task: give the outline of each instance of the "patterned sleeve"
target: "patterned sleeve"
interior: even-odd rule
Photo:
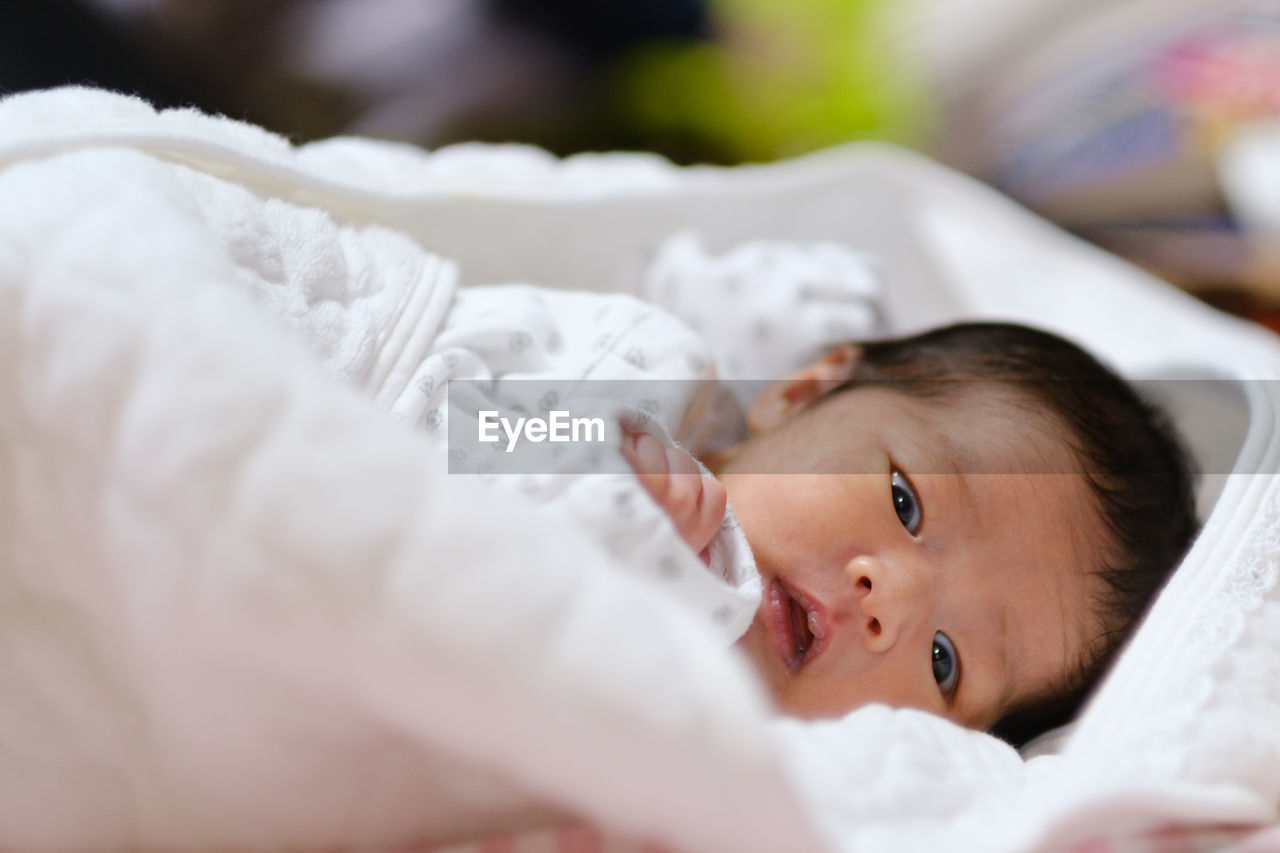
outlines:
[[[462,289],[411,394],[393,414],[419,427],[447,451],[451,475],[478,477],[491,488],[514,494],[566,536],[591,536],[624,561],[628,570],[650,581],[690,608],[729,644],[746,629],[758,603],[758,582],[746,543],[729,513],[711,548],[711,571],[688,549],[663,511],[650,499],[620,454],[623,431],[648,432],[670,446],[673,434],[696,434],[685,415],[698,408],[716,369],[706,342],[666,312],[627,296],[575,293],[514,285]],[[586,429],[581,437],[556,444],[552,434],[533,440],[517,425],[539,420],[551,426],[558,411],[561,424],[599,419],[600,430]]]

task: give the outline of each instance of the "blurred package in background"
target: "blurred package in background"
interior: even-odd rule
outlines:
[[[932,50],[921,44],[946,107],[936,151],[943,159],[978,176],[1065,227],[1230,310],[1275,323],[1280,299],[1280,88],[1280,0],[946,0],[916,4],[916,26],[938,42]],[[975,25],[945,27],[964,18]]]

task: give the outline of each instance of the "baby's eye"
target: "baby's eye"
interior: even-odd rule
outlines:
[[[919,501],[912,486],[903,474],[894,469],[891,475],[891,496],[895,512],[906,530],[914,537],[917,533],[921,524],[921,509]]]
[[[934,636],[931,655],[933,673],[940,690],[944,696],[950,697],[955,689],[959,673],[959,662],[953,645],[943,632],[936,632]]]

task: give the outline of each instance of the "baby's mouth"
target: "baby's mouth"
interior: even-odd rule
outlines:
[[[826,645],[826,628],[819,603],[801,592],[789,589],[774,577],[767,586],[763,603],[764,621],[777,653],[787,669],[795,673],[820,653]]]

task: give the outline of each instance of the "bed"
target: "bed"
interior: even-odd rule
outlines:
[[[904,150],[859,144],[769,166],[679,169],[646,155],[588,155],[560,161],[530,148],[463,146],[432,153],[367,140],[339,139],[298,147],[252,126],[83,88],[13,96],[0,103],[0,304],[3,308],[3,443],[4,640],[0,642],[0,846],[10,850],[149,849],[729,850],[1263,850],[1275,847],[1280,793],[1280,594],[1278,590],[1280,347],[1271,334],[1217,312],[1036,219],[990,190]],[[1203,533],[1095,698],[1054,747],[1026,761],[1005,744],[923,714],[873,706],[822,724],[777,720],[740,661],[724,656],[702,626],[664,607],[651,590],[605,571],[611,555],[549,536],[510,506],[445,476],[419,438],[326,373],[307,350],[218,280],[250,265],[264,273],[305,267],[316,237],[281,231],[268,252],[251,216],[213,222],[226,239],[213,246],[190,188],[218,184],[262,210],[304,211],[379,275],[467,285],[523,281],[559,288],[635,292],[649,259],[672,234],[694,231],[714,251],[750,240],[829,241],[872,256],[886,282],[886,322],[901,331],[968,316],[1028,321],[1074,338],[1147,386],[1173,410],[1203,468]],[[525,815],[551,807],[566,824],[512,837]],[[321,284],[359,271],[317,262]]]

